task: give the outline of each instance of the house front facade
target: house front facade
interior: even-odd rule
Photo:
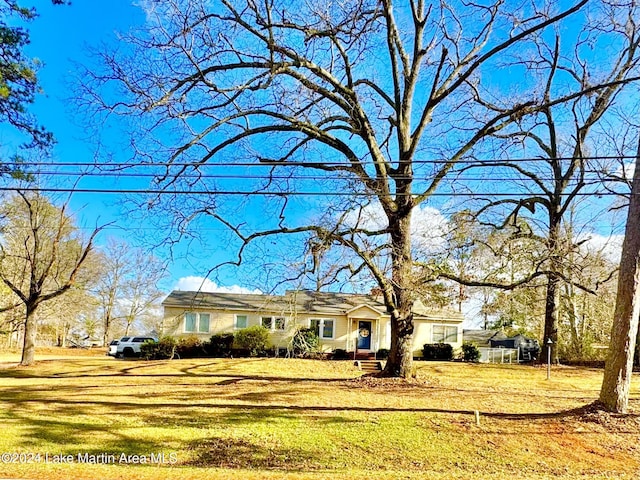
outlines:
[[[367,354],[390,348],[391,331],[390,318],[381,300],[371,295],[301,291],[287,291],[284,296],[266,295],[173,291],[163,302],[164,313],[162,334],[177,337],[195,335],[205,341],[215,334],[232,332],[255,325],[261,325],[270,331],[272,345],[277,348],[287,348],[296,330],[300,328],[313,328],[318,335],[320,348],[324,353],[340,349],[350,353]],[[462,345],[462,314],[448,310],[429,311],[418,301],[414,309],[414,356],[421,357],[424,343],[450,343],[455,349]]]

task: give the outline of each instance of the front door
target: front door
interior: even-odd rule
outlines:
[[[370,321],[358,321],[358,333],[357,350],[370,350],[371,346],[372,322]]]

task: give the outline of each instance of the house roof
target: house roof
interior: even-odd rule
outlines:
[[[466,328],[463,332],[463,337],[464,341],[470,341],[475,343],[479,346],[488,346],[491,340],[503,340],[508,338],[502,330],[468,330]]]
[[[367,307],[383,315],[386,315],[386,307],[380,299],[371,295],[328,292],[317,292],[305,290],[295,291],[291,290],[281,296],[270,295],[200,292],[188,291],[172,291],[161,304],[166,307],[174,307],[187,309],[194,308],[209,308],[219,310],[267,312],[280,312],[284,314],[296,312],[302,312],[321,315],[346,315],[363,307]],[[442,312],[431,312],[420,302],[416,302],[414,313],[418,320],[422,318],[442,317]],[[452,320],[458,320],[456,312],[447,312],[447,318],[453,314]]]

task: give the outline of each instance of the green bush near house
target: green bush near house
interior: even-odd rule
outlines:
[[[204,345],[204,349],[208,355],[217,358],[225,358],[231,356],[231,354],[235,338],[233,333],[220,333],[212,336],[209,342]]]
[[[347,351],[343,349],[335,349],[332,353],[332,357],[330,357],[334,360],[345,360],[350,359],[350,358]]]
[[[253,357],[265,355],[270,345],[269,332],[264,326],[256,325],[237,331],[235,334],[234,349],[244,350],[248,352],[248,355]]]
[[[389,349],[381,348],[380,350],[379,348],[376,354],[376,358],[380,360],[384,360],[388,359],[390,351]]]
[[[434,344],[423,344],[423,360],[440,360],[449,361],[453,359],[453,349],[452,345],[443,343],[438,343]]]
[[[313,355],[317,352],[319,344],[319,337],[314,328],[299,328],[291,339],[290,349],[292,354],[297,357],[305,357]]]
[[[478,362],[480,358],[480,351],[478,347],[475,343],[471,342],[464,342],[462,346],[463,360],[466,362]]]
[[[170,359],[173,354],[176,347],[176,340],[172,337],[166,336],[161,338],[158,342],[147,341],[141,345],[141,357],[147,360]]]
[[[208,356],[206,350],[205,352],[204,343],[197,336],[193,335],[187,337],[183,337],[178,340],[176,347],[176,351],[181,358],[200,358]]]

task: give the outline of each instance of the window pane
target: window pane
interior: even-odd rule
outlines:
[[[432,338],[432,342],[435,343],[443,343],[445,339],[445,330],[443,325],[434,325],[433,327]]]
[[[323,338],[333,338],[333,334],[334,322],[335,321],[326,319],[325,318],[324,323],[322,335]]]
[[[236,328],[240,329],[245,328],[248,326],[248,319],[246,315],[237,315],[236,318]]]
[[[311,319],[310,322],[310,327],[315,333],[319,338],[320,336],[320,325],[321,321],[318,319]]]
[[[285,328],[285,319],[281,317],[279,317],[275,319],[275,329],[278,330],[284,330]]]
[[[262,326],[270,330],[272,329],[272,318],[270,317],[262,317],[261,322]]]
[[[210,315],[208,314],[200,314],[199,323],[199,332],[209,333],[210,323]]]
[[[186,313],[185,316],[185,326],[184,328],[185,332],[195,332],[196,326],[196,314],[194,313]]]
[[[458,330],[457,327],[452,326],[448,326],[447,328],[446,326],[446,337],[445,342],[450,343],[456,343],[457,341],[457,334]]]

